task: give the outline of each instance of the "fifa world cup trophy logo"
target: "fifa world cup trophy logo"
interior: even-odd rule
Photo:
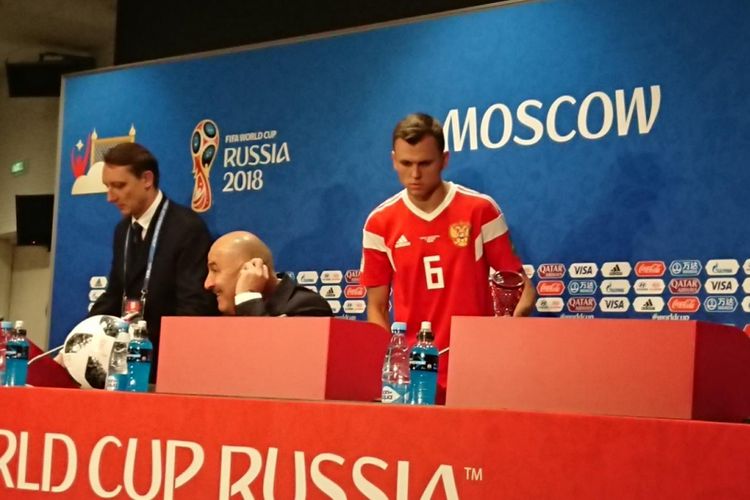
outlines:
[[[204,119],[197,124],[191,137],[191,152],[193,160],[193,176],[195,181],[191,205],[193,210],[200,213],[205,212],[212,207],[212,195],[209,180],[210,171],[218,149],[219,141],[219,132],[216,123],[209,119]]]

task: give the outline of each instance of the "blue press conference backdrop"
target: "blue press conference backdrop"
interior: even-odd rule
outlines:
[[[98,189],[97,162],[108,145],[132,137],[152,150],[160,160],[163,190],[175,201],[189,206],[194,187],[191,137],[197,124],[207,118],[217,125],[221,142],[209,175],[213,204],[203,215],[214,235],[245,228],[263,237],[274,251],[278,268],[295,272],[356,269],[359,264],[362,223],[371,209],[400,188],[390,163],[390,133],[395,122],[412,111],[426,111],[444,120],[451,157],[446,178],[492,195],[505,211],[518,252],[535,268],[535,281],[542,281],[539,314],[590,314],[608,317],[688,317],[744,325],[748,322],[750,255],[748,203],[750,136],[750,48],[744,38],[750,30],[750,4],[744,0],[604,2],[593,0],[555,0],[524,3],[303,42],[119,69],[65,79],[51,339],[56,346],[86,313],[92,286],[89,278],[108,274],[113,229],[120,215],[102,194],[72,194]],[[621,292],[608,292],[624,285],[612,269],[633,267]],[[670,283],[671,278],[693,275],[699,280]],[[362,318],[356,307],[346,310]]]

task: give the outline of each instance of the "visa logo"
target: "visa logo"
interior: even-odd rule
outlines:
[[[570,276],[574,278],[588,277],[592,277],[596,275],[598,271],[598,268],[595,263],[574,263],[569,266],[568,271]]]
[[[604,312],[622,312],[627,311],[630,304],[629,300],[624,297],[616,297],[611,298],[603,298],[600,302],[600,309]]]
[[[739,284],[735,278],[711,278],[706,281],[705,287],[708,294],[732,294],[739,288]]]

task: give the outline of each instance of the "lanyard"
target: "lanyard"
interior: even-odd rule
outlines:
[[[147,263],[146,271],[141,292],[141,300],[145,310],[145,302],[152,269],[152,265],[161,228],[169,204],[169,200],[165,200],[159,214],[154,233],[150,246]],[[127,285],[127,266],[132,226],[128,226],[125,243],[123,269],[123,304],[126,299],[126,294],[125,290]]]

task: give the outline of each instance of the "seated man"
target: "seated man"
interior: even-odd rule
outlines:
[[[212,246],[208,254],[208,274],[204,283],[205,289],[216,294],[219,311],[225,315],[256,316],[332,316],[332,311],[327,302],[318,294],[304,287],[298,285],[287,275],[282,273],[274,274],[273,260],[269,248],[254,234],[242,230],[222,235]]]

